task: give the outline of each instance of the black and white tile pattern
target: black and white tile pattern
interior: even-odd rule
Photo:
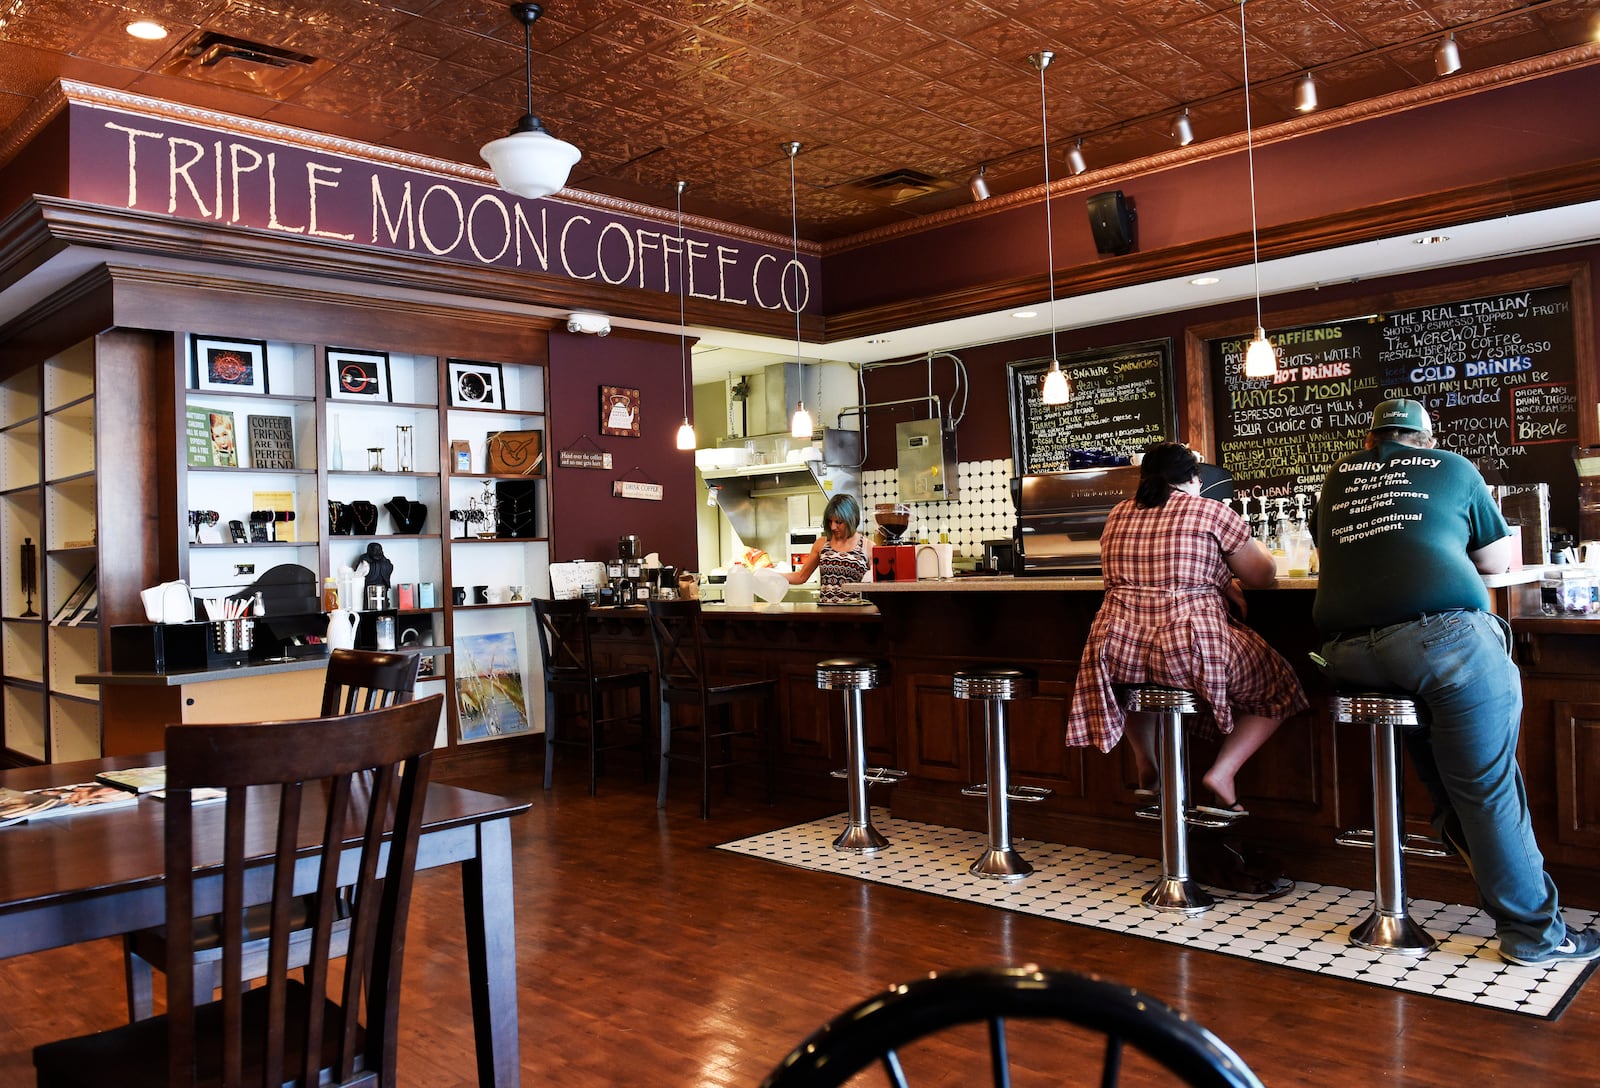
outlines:
[[[1549,1019],[1556,1018],[1596,965],[1564,963],[1546,967],[1521,967],[1500,961],[1491,920],[1477,908],[1414,899],[1409,903],[1413,918],[1441,943],[1422,958],[1382,954],[1348,945],[1347,932],[1371,913],[1371,891],[1300,883],[1284,897],[1272,901],[1221,900],[1211,910],[1194,917],[1152,911],[1139,899],[1160,873],[1157,860],[1021,839],[1013,844],[1036,869],[1027,879],[1009,884],[973,877],[966,868],[986,845],[983,833],[898,820],[876,809],[871,822],[891,841],[888,849],[873,858],[834,851],[831,843],[846,822],[843,814],[724,844],[722,849],[815,871],[826,872],[1327,975]],[[1580,929],[1593,923],[1596,912],[1566,909],[1568,924]]]

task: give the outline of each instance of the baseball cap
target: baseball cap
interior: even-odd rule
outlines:
[[[1402,428],[1431,434],[1431,423],[1428,413],[1422,404],[1414,400],[1406,399],[1391,399],[1378,404],[1374,412],[1371,426],[1372,431],[1384,428]]]

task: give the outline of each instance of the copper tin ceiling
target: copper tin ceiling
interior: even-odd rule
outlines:
[[[552,0],[534,29],[534,106],[552,131],[583,149],[571,186],[672,208],[674,180],[687,179],[686,211],[788,233],[788,162],[779,144],[797,139],[801,233],[819,242],[897,223],[969,200],[966,181],[981,163],[996,194],[1039,182],[1039,78],[1024,58],[1040,48],[1057,53],[1047,77],[1053,176],[1065,171],[1064,155],[1080,135],[1090,167],[1120,164],[1171,149],[1172,116],[1187,104],[1199,141],[1239,132],[1244,127],[1237,3],[1227,0]],[[476,165],[478,146],[508,131],[525,105],[522,30],[499,0],[150,0],[129,4],[87,0],[20,0],[0,6],[0,129],[10,125],[60,77]],[[1446,30],[1454,30],[1467,72],[1513,63],[1594,40],[1600,0],[1249,0],[1253,120],[1260,126],[1292,116],[1294,83],[1313,70],[1324,109],[1433,81],[1433,49]],[[122,29],[133,18],[157,18],[171,30],[163,42],[139,42]],[[199,63],[187,53],[204,33],[235,43]],[[252,43],[299,56],[277,64],[251,58]],[[917,186],[868,181],[886,176],[919,178]]]

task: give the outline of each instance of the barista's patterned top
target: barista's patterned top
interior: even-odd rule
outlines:
[[[819,605],[858,604],[863,599],[858,592],[843,590],[839,588],[843,583],[859,582],[865,579],[869,566],[869,561],[866,553],[863,534],[857,533],[855,548],[844,552],[834,550],[830,541],[825,541],[818,560],[818,567],[820,582]]]
[[[1224,557],[1249,542],[1249,531],[1242,518],[1224,503],[1174,491],[1162,507],[1146,509],[1129,500],[1118,504],[1109,515],[1100,541],[1107,592],[1083,650],[1067,732],[1067,745],[1093,744],[1107,752],[1122,736],[1125,715],[1114,694],[1117,686],[1148,683],[1195,691],[1209,707],[1217,730],[1231,733],[1235,712],[1280,719],[1309,706],[1302,688],[1290,665],[1254,631],[1230,619],[1222,589],[1232,577]]]

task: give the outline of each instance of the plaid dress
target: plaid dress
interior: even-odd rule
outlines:
[[[1109,515],[1100,541],[1107,594],[1090,630],[1080,663],[1066,737],[1069,747],[1092,744],[1107,752],[1122,738],[1125,715],[1115,696],[1115,686],[1148,683],[1195,691],[1211,711],[1200,719],[1223,733],[1231,732],[1235,712],[1282,718],[1309,706],[1302,687],[1288,663],[1254,631],[1230,619],[1222,589],[1232,576],[1223,556],[1245,545],[1250,535],[1243,518],[1221,502],[1174,491],[1162,507],[1142,510],[1131,499],[1118,504]]]

